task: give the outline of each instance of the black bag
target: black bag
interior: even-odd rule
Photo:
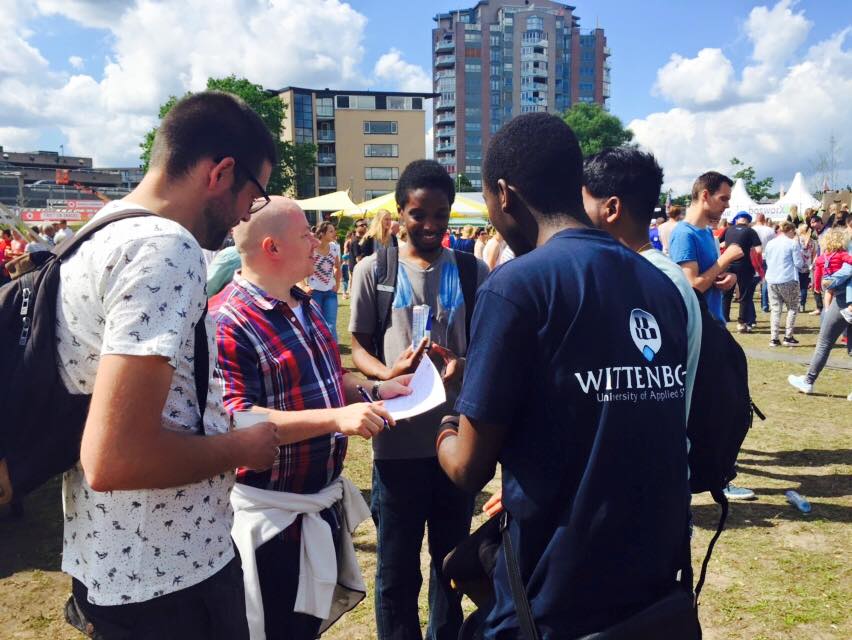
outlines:
[[[379,245],[376,251],[376,326],[373,336],[373,344],[377,358],[384,363],[384,335],[390,324],[392,304],[395,295],[399,256],[398,247],[394,246],[387,247]],[[459,251],[454,251],[465,308],[466,335],[469,344],[471,322],[473,313],[477,286],[477,259],[471,254]]]
[[[4,414],[0,427],[0,506],[18,500],[51,478],[73,466],[79,459],[80,443],[91,395],[69,393],[59,375],[57,363],[56,311],[61,264],[98,230],[115,221],[154,214],[141,209],[107,216],[87,225],[72,238],[51,252],[32,253],[25,269],[16,270],[16,279],[0,287],[0,352],[4,353],[0,366],[0,401]],[[202,418],[206,402],[209,368],[205,328],[202,315],[195,328],[195,386]]]
[[[481,626],[494,601],[493,590],[483,598],[484,583],[491,584],[497,555],[502,547],[522,640],[539,640],[539,635],[532,614],[508,528],[508,513],[504,512],[489,520],[446,557],[443,566],[444,574],[457,590],[469,595],[479,607],[464,623],[459,636],[460,640],[472,640],[481,638]],[[674,584],[670,593],[629,618],[607,629],[580,637],[574,640],[658,640],[663,637],[680,640],[700,640],[701,629],[691,590],[680,584]],[[477,600],[471,592],[470,588],[476,589]]]
[[[724,528],[728,513],[728,502],[723,489],[736,476],[735,463],[741,447],[756,414],[762,421],[766,418],[753,403],[749,392],[747,359],[743,350],[731,334],[710,313],[703,295],[696,291],[701,310],[702,334],[699,362],[692,394],[690,413],[687,424],[687,433],[690,443],[689,459],[691,493],[709,492],[722,509],[717,530],[709,544],[695,591],[696,603],[706,577],[706,572],[713,549]]]

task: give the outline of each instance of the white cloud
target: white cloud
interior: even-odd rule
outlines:
[[[686,58],[674,53],[667,64],[658,70],[655,91],[673,102],[687,106],[703,107],[720,104],[732,95],[734,89],[733,85],[734,71],[733,66],[720,49],[712,48],[701,49],[695,58]]]
[[[844,182],[852,177],[852,137],[849,131],[848,105],[852,103],[852,52],[848,45],[852,28],[847,28],[803,53],[798,50],[810,26],[804,16],[789,11],[790,2],[782,1],[773,8],[759,7],[752,10],[746,27],[754,47],[753,59],[760,63],[744,69],[742,84],[733,86],[739,96],[711,91],[702,94],[700,99],[675,91],[670,84],[666,95],[676,103],[670,111],[655,113],[629,123],[638,143],[654,152],[666,171],[666,184],[680,194],[687,192],[696,176],[710,169],[730,172],[729,160],[735,156],[754,166],[759,176],[773,176],[777,183],[788,184],[796,171],[811,172],[814,159],[826,148],[830,134],[835,133],[841,148],[839,164]],[[762,21],[785,36],[767,36],[756,31]],[[703,78],[683,75],[683,83],[698,88]],[[685,68],[680,63],[678,73]]]
[[[137,164],[140,140],[156,122],[157,109],[170,96],[203,89],[208,78],[235,74],[272,89],[293,86],[348,88],[365,88],[376,83],[389,90],[430,90],[429,76],[421,68],[406,62],[396,50],[382,56],[369,76],[362,72],[366,18],[341,0],[217,0],[214,12],[208,0],[187,0],[171,3],[142,0],[103,2],[99,0],[0,0],[0,127],[33,127],[56,126],[67,136],[67,152],[93,156],[98,164]],[[44,57],[29,41],[28,23],[39,14],[59,14],[84,26],[110,30],[110,52],[100,79],[80,71],[75,56],[67,61],[78,71],[74,74],[52,71]]]
[[[430,75],[421,67],[407,62],[402,58],[401,52],[392,48],[389,52],[382,55],[376,63],[374,69],[374,75],[379,80],[400,87],[401,91],[418,92],[432,92],[432,83]]]
[[[38,139],[38,134],[36,130],[16,127],[0,127],[0,146],[7,150],[13,151],[24,150],[32,150]]]
[[[69,64],[74,68],[78,70],[82,69],[84,65],[84,59],[79,56],[74,55],[69,57],[68,60]]]
[[[430,125],[425,135],[425,158],[430,159],[434,158],[434,149],[433,145],[434,139],[434,127]]]

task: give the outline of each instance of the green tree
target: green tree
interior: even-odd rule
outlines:
[[[733,179],[742,179],[746,190],[749,195],[753,200],[758,201],[772,195],[773,178],[769,177],[758,180],[756,177],[756,172],[752,166],[746,166],[744,162],[733,156],[730,161],[734,170]]]
[[[464,174],[458,174],[456,180],[456,191],[461,193],[462,192],[472,192],[476,191],[471,182]]]
[[[239,96],[260,116],[276,140],[279,159],[278,165],[274,167],[266,190],[271,194],[294,193],[300,197],[308,194],[300,193],[299,186],[314,169],[316,158],[316,147],[312,144],[299,144],[287,142],[279,139],[285,115],[285,106],[276,94],[269,93],[260,85],[254,84],[245,79],[231,75],[225,78],[208,78],[207,89],[222,91]],[[152,147],[157,127],[146,133],[144,141],[140,144],[143,170],[147,171]],[[172,96],[160,107],[158,115],[161,121],[180,98]]]
[[[564,121],[572,128],[579,141],[581,150],[584,156],[589,156],[609,147],[616,147],[630,143],[634,136],[633,132],[625,127],[619,118],[609,113],[597,104],[583,103],[576,103],[563,116]]]

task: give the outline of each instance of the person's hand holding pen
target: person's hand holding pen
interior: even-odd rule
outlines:
[[[387,381],[375,384],[375,395],[380,399],[374,402],[369,393],[359,385],[357,389],[364,402],[352,404],[336,410],[339,416],[338,421],[338,431],[344,435],[359,435],[367,440],[376,435],[383,429],[388,429],[396,423],[384,405],[382,401],[404,395],[408,395],[412,392],[409,386],[413,374],[406,374]]]

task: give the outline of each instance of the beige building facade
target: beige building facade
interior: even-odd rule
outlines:
[[[348,189],[352,200],[357,203],[393,191],[400,173],[409,162],[426,157],[426,126],[424,105],[434,94],[386,92],[319,90],[289,87],[277,93],[287,109],[282,129],[282,139],[289,142],[314,144],[317,148],[317,161],[313,175],[304,177],[298,186],[298,198],[305,198]]]

